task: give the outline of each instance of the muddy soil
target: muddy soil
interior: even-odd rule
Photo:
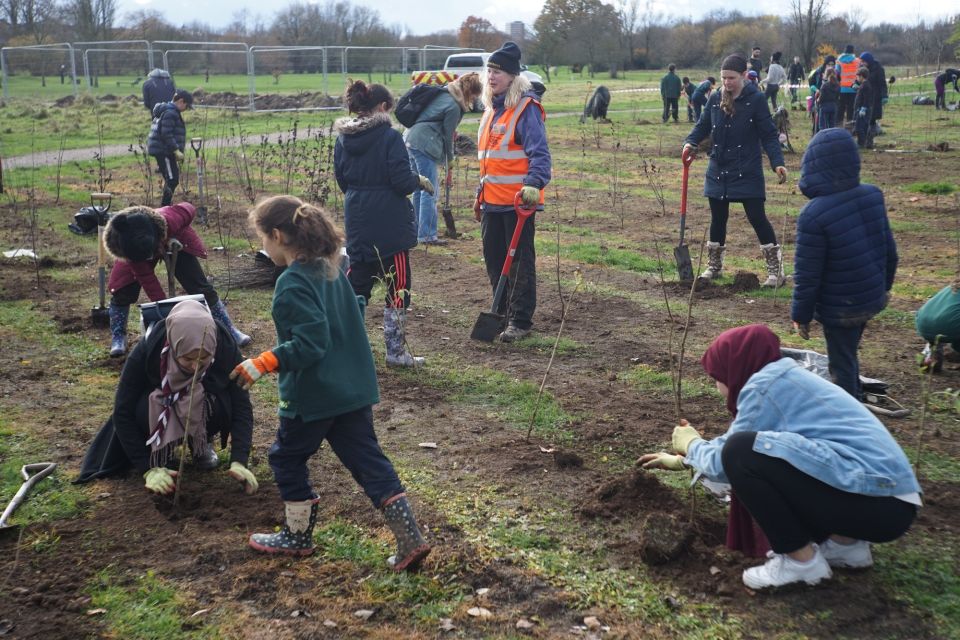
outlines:
[[[646,571],[678,608],[709,604],[740,620],[744,637],[772,637],[789,630],[813,638],[941,638],[931,621],[910,610],[874,571],[842,573],[820,588],[759,595],[744,589],[739,573],[758,561],[724,549],[725,507],[704,497],[692,518],[687,494],[664,485],[656,474],[610,467],[603,452],[618,451],[632,458],[663,447],[674,421],[674,400],[668,389],[638,389],[623,375],[639,362],[661,372],[669,368],[668,342],[676,343],[683,328],[657,305],[665,293],[655,276],[582,265],[583,279],[637,295],[618,297],[583,292],[569,302],[563,333],[579,347],[555,358],[546,388],[573,418],[574,440],[553,453],[543,453],[559,444],[505,423],[483,407],[458,402],[457,389],[428,386],[384,367],[379,371],[382,401],[374,413],[383,448],[409,466],[427,468],[445,490],[467,494],[480,484],[495,487],[498,506],[532,510],[545,496],[571,504],[571,517],[591,531],[598,526],[612,565]],[[408,603],[377,599],[374,616],[364,623],[351,613],[372,603],[363,586],[369,572],[350,562],[295,561],[256,556],[244,546],[250,531],[271,529],[282,518],[282,505],[269,474],[262,475],[260,493],[245,498],[222,472],[185,474],[185,499],[179,506],[144,493],[141,478],[105,480],[90,485],[87,515],[69,520],[36,522],[25,526],[20,544],[0,540],[0,618],[15,624],[11,637],[58,639],[92,637],[104,633],[100,617],[90,614],[89,587],[104,569],[129,584],[149,569],[176,584],[189,608],[219,625],[226,637],[261,638],[349,637],[354,638],[436,638],[438,630],[408,625]],[[483,553],[468,534],[410,489],[421,520],[436,548],[422,571],[473,589],[485,587],[497,621],[484,626],[465,614],[471,598],[452,616],[461,638],[511,634],[516,618],[537,616],[536,637],[563,637],[586,615],[597,615],[613,629],[607,637],[684,637],[681,630],[644,625],[614,609],[579,607],[568,591],[525,567],[520,557]],[[479,263],[479,235],[464,206],[456,214],[467,236],[439,250],[417,248],[411,256],[416,301],[409,315],[409,341],[416,354],[487,367],[538,385],[550,359],[550,349],[470,342],[466,337],[477,313],[486,308],[491,291]],[[63,356],[35,343],[21,344],[0,326],[0,362],[11,363],[0,377],[0,408],[15,408],[37,440],[50,442],[49,454],[68,475],[75,474],[86,446],[106,416],[84,413],[83,374],[53,375]],[[23,302],[53,319],[56,332],[97,340],[107,351],[108,335],[88,325],[95,289],[89,254],[64,235],[43,238],[58,259],[39,266],[17,260],[1,263],[0,300]],[[746,273],[727,285],[702,285],[697,291],[687,347],[685,382],[707,384],[695,360],[717,332],[743,322],[766,322],[782,330],[789,326],[789,299],[753,296],[756,275]],[[893,219],[921,217],[929,230],[899,234],[902,277],[941,286],[931,270],[944,267],[953,248],[938,230],[952,227],[956,212],[924,195],[919,201],[889,197]],[[866,329],[863,373],[890,381],[892,395],[916,410],[921,386],[912,363],[921,343],[908,325],[880,319]],[[320,521],[341,518],[389,540],[381,518],[328,450],[322,450],[309,465],[322,497]],[[926,503],[910,536],[958,536],[959,482],[924,482]],[[627,242],[649,242],[651,232],[669,237],[672,221],[639,200],[632,203],[645,225],[600,218],[576,222],[597,232],[621,234]],[[555,256],[540,254],[537,330],[542,337],[556,335],[563,313],[557,293]],[[255,338],[249,354],[271,347],[274,336],[267,311],[269,293],[230,302],[236,323]],[[696,393],[683,400],[683,415],[711,436],[722,433],[728,420],[719,397]],[[876,181],[902,182],[903,174],[928,175],[944,168],[941,157],[922,155],[905,168],[893,155],[878,154],[870,160]],[[275,429],[274,408],[255,403],[254,465],[262,463]],[[752,232],[743,218],[732,216],[729,254],[755,255]],[[919,411],[887,425],[905,446],[915,444]],[[941,454],[960,454],[956,430],[945,430],[932,447]],[[95,377],[116,376],[120,362],[104,357],[88,363]],[[372,302],[366,318],[371,341],[382,342],[377,300]],[[948,369],[934,380],[935,391],[960,385],[960,372]],[[651,562],[651,535],[661,544],[679,541],[672,552]],[[679,303],[687,301],[689,287],[668,283],[666,295]],[[58,274],[65,268],[83,272],[83,286],[64,282]],[[37,552],[35,541],[52,535],[59,540],[54,551]],[[213,254],[207,266],[213,274],[224,274],[223,255]],[[917,300],[894,298],[894,309],[916,309]],[[63,416],[71,419],[30,420],[30,415]],[[417,447],[424,440],[438,443],[436,451]],[[560,269],[568,279],[575,265],[564,263]],[[537,222],[548,229],[549,212]]]

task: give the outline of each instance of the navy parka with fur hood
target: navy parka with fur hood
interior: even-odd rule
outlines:
[[[713,145],[709,153],[709,162],[706,172],[704,195],[709,198],[739,201],[746,199],[765,199],[765,184],[762,160],[762,150],[766,152],[772,168],[785,165],[778,138],[778,130],[772,119],[764,96],[753,83],[746,83],[734,103],[734,113],[732,118],[720,109],[721,91],[715,91],[710,97],[701,117],[687,138],[686,143],[696,145],[711,136]]]
[[[156,105],[153,110],[153,120],[147,143],[147,153],[152,156],[171,156],[178,150],[184,152],[186,141],[186,128],[180,111],[173,102],[164,102]]]
[[[793,298],[791,319],[804,325],[814,318],[825,325],[854,326],[864,323],[886,306],[889,291],[893,284],[898,261],[896,246],[888,220],[882,192],[876,186],[860,183],[860,158],[855,141],[845,129],[834,128],[821,131],[810,142],[802,160],[800,189],[810,200],[801,211],[797,225]]]
[[[382,260],[401,251],[414,247],[417,243],[417,231],[413,208],[408,196],[419,187],[419,176],[411,170],[408,153],[400,133],[393,129],[389,116],[383,112],[369,116],[341,118],[333,125],[338,134],[334,154],[335,177],[340,188],[345,194],[344,211],[347,252],[351,262],[368,262]]]

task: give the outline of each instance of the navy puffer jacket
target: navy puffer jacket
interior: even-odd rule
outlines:
[[[351,262],[368,262],[382,260],[400,251],[414,247],[417,242],[417,232],[413,208],[409,196],[419,187],[418,174],[412,171],[407,150],[400,134],[392,128],[389,116],[381,112],[372,116],[339,118],[334,126],[338,134],[334,154],[335,177],[341,190],[345,193],[344,212],[347,252]]]
[[[834,128],[821,131],[810,142],[802,160],[800,189],[810,200],[801,211],[797,225],[793,298],[791,316],[794,321],[804,324],[814,318],[823,324],[846,326],[861,324],[884,308],[895,277],[898,257],[895,243],[887,216],[882,192],[876,186],[860,183],[860,157],[854,140],[845,129]]]
[[[708,101],[704,112],[685,142],[696,146],[711,135],[713,145],[709,154],[709,163],[706,173],[704,195],[710,198],[738,201],[757,198],[765,200],[765,186],[761,148],[765,151],[773,168],[785,165],[778,138],[778,130],[772,119],[764,96],[753,83],[747,83],[734,102],[734,116],[729,116],[720,109],[721,91],[715,91]]]
[[[156,104],[153,110],[153,120],[147,142],[147,154],[154,156],[166,156],[173,155],[177,150],[184,151],[186,142],[186,129],[181,113],[174,103],[170,102]]]

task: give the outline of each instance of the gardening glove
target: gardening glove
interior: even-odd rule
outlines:
[[[696,440],[702,440],[702,437],[694,427],[690,426],[687,420],[681,418],[680,425],[675,427],[672,436],[672,447],[677,453],[685,455],[688,453],[690,445]]]
[[[858,117],[862,117],[860,118],[866,117],[867,113],[867,109],[865,107],[861,107],[858,112]]]
[[[478,197],[475,200],[473,209],[476,222],[480,222],[482,218],[482,214],[481,203],[478,195]]]
[[[256,478],[250,470],[238,461],[232,461],[228,473],[230,476],[242,484],[244,492],[249,496],[257,492],[259,484]]]
[[[529,207],[535,206],[539,204],[540,194],[539,190],[535,186],[525,185],[520,191],[520,198],[524,206]]]
[[[688,144],[684,144],[681,156],[685,153],[689,156],[695,158],[699,149],[699,145]]]
[[[155,467],[150,469],[144,474],[145,482],[145,488],[150,492],[162,495],[168,495],[175,490],[175,479],[178,474],[178,472],[167,469],[164,467]]]
[[[881,104],[884,105],[886,105],[887,104],[889,100],[888,97],[883,97],[881,100]]]
[[[173,153],[175,158],[178,163],[182,163],[184,160],[184,154],[181,150],[177,150]]]
[[[637,464],[641,465],[644,469],[662,469],[674,471],[681,471],[686,469],[683,456],[670,454],[663,452],[657,453],[645,454],[638,459]]]
[[[235,381],[242,389],[247,390],[251,389],[254,383],[266,374],[278,370],[279,366],[279,362],[272,351],[265,351],[257,357],[245,360],[236,366],[230,374],[228,378]]]
[[[774,169],[778,176],[778,184],[782,184],[786,182],[787,176],[787,169],[783,166],[779,166]]]
[[[429,195],[434,195],[435,191],[434,187],[430,180],[425,176],[419,174],[419,186],[421,190],[426,191]]]
[[[800,337],[805,340],[810,340],[809,323],[803,323],[793,322],[794,328]]]

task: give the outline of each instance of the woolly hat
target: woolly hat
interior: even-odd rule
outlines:
[[[845,52],[846,54],[850,54],[854,53],[854,45],[852,44],[847,44],[845,47]]]
[[[825,57],[824,62],[826,64],[832,64],[836,62],[836,56],[835,56],[831,54]]]
[[[875,60],[874,56],[868,51],[861,53],[860,55],[860,59],[865,62],[868,63],[874,62]]]
[[[117,240],[124,257],[133,262],[148,261],[156,255],[158,240],[157,228],[150,216],[143,212],[128,214],[117,214],[111,221],[113,227],[117,233]]]
[[[500,48],[491,54],[487,62],[487,67],[500,70],[515,76],[520,74],[520,66],[521,52],[518,45],[511,41],[507,41]]]

